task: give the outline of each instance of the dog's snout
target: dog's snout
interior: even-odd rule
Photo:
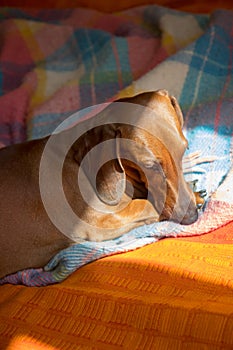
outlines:
[[[170,218],[171,220],[184,225],[188,225],[194,223],[198,218],[198,212],[196,204],[196,202],[194,194],[189,186],[184,182],[179,191],[175,206],[174,206],[172,214]]]
[[[186,225],[188,225],[194,223],[198,218],[198,211],[196,207],[193,203],[190,203],[189,207],[188,207],[186,212],[182,220],[181,219],[181,224]]]
[[[189,225],[195,222],[198,218],[198,211],[194,203],[190,202],[190,204],[185,208],[186,207],[182,208],[179,207],[174,210],[172,215],[170,219],[175,222],[179,223],[183,225]]]

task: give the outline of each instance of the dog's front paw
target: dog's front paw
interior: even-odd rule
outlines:
[[[197,209],[201,209],[205,203],[205,198],[207,194],[206,190],[201,190],[197,192],[194,192],[194,194],[195,196]]]
[[[197,209],[201,209],[205,203],[205,198],[207,194],[207,191],[205,189],[198,191],[196,191],[196,185],[198,181],[199,180],[194,180],[187,183],[189,184],[189,185],[193,191],[195,196]]]

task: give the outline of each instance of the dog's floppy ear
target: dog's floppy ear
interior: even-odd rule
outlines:
[[[105,203],[109,205],[117,205],[120,201],[125,191],[126,181],[126,177],[125,172],[122,165],[119,152],[119,135],[116,134],[115,139],[111,143],[113,147],[112,147],[110,157],[112,159],[103,164],[100,168],[97,174],[96,179],[96,184],[97,194],[101,200]],[[111,147],[109,147],[108,151],[105,152],[109,154],[109,150]]]
[[[126,176],[121,161],[119,153],[119,140],[120,136],[113,124],[107,124],[100,127],[97,127],[91,130],[86,134],[82,136],[74,146],[75,151],[74,156],[76,160],[82,167],[86,175],[100,200],[108,205],[117,205],[120,201],[125,191],[126,181]]]

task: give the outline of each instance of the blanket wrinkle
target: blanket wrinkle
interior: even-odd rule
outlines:
[[[18,121],[29,138],[37,138],[51,133],[65,117],[64,110],[72,113],[79,109],[98,103],[104,102],[115,95],[124,88],[166,59],[171,53],[170,47],[174,42],[175,51],[180,47],[176,42],[180,40],[175,34],[167,40],[161,39],[167,22],[171,23],[182,18],[182,22],[186,17],[185,29],[188,29],[190,16],[169,10],[169,18],[161,20],[168,13],[157,6],[139,7],[138,11],[124,11],[120,13],[109,15],[92,10],[83,9],[63,10],[41,10],[5,8],[1,10],[1,25],[3,29],[3,39],[4,45],[0,55],[1,67],[1,95],[14,92],[16,88],[20,89],[26,80],[31,87],[31,95],[23,110],[26,121],[18,115]],[[185,45],[193,40],[193,35],[198,36],[203,30],[199,17],[193,17],[192,26],[192,36],[186,36]],[[10,144],[11,135],[5,134],[3,144]],[[1,130],[5,124],[0,122],[0,141],[3,137]],[[15,104],[20,103],[19,97],[15,96]],[[43,122],[45,115],[50,128]]]
[[[188,156],[201,151],[185,176],[187,181],[197,180],[197,190],[206,189],[208,197],[205,207],[197,222],[188,226],[184,226],[170,222],[161,222],[151,225],[144,225],[114,240],[103,242],[85,242],[75,245],[60,252],[42,269],[28,269],[6,277],[0,280],[0,284],[10,283],[31,286],[41,286],[61,282],[80,267],[92,261],[111,255],[136,249],[165,237],[179,237],[205,234],[232,221],[233,206],[232,201],[233,196],[231,182],[232,176],[227,176],[232,166],[231,148],[232,144],[232,108],[233,88],[232,55],[233,39],[231,34],[233,30],[232,12],[224,10],[216,11],[210,16],[204,15],[193,15],[156,6],[145,6],[108,16],[95,11],[82,9],[66,10],[44,10],[40,12],[36,10],[5,9],[1,14],[1,21],[7,27],[9,23],[14,29],[10,41],[5,31],[4,48],[0,55],[1,67],[1,89],[0,106],[4,116],[0,121],[0,145],[23,141],[26,134],[29,139],[36,138],[49,134],[70,114],[84,107],[144,91],[166,88],[169,92],[177,97],[184,113],[185,121],[185,134],[189,142]],[[36,67],[25,75],[16,90],[11,78],[14,71],[18,77],[30,64]],[[21,63],[17,62],[13,45],[16,40],[20,40],[22,47]],[[15,114],[15,109],[4,101],[10,92],[15,99],[15,105],[20,107],[20,112]],[[184,26],[187,36],[173,29],[178,25]],[[24,95],[25,82],[30,81],[31,90]],[[49,30],[53,27],[52,31],[46,40]],[[14,131],[15,138],[7,125]]]

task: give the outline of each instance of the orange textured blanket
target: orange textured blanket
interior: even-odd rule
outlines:
[[[100,260],[83,267],[63,283],[43,288],[30,288],[19,286],[6,285],[1,287],[0,302],[0,349],[15,350],[31,349],[36,350],[58,350],[97,349],[101,350],[130,349],[146,350],[151,349],[161,350],[168,349],[233,349],[233,299],[232,258],[233,254],[232,235],[233,223],[204,236],[184,239],[167,239],[132,252],[118,255]]]

